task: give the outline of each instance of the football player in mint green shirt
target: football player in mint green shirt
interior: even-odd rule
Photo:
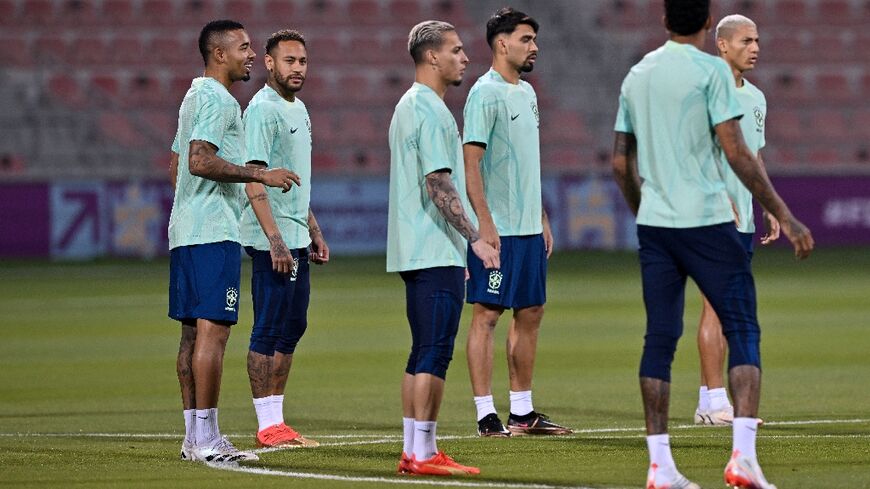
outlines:
[[[208,23],[199,34],[199,48],[206,66],[203,77],[194,79],[181,105],[176,136],[173,145],[171,176],[176,189],[169,225],[170,261],[169,316],[181,323],[181,338],[177,362],[177,372],[181,388],[186,432],[181,451],[181,459],[217,462],[256,460],[255,454],[238,450],[220,434],[217,422],[217,407],[224,350],[231,326],[238,319],[240,261],[239,224],[241,182],[257,182],[287,190],[299,181],[297,176],[285,169],[264,170],[243,167],[246,157],[240,107],[228,90],[234,82],[247,80],[255,56],[248,35],[240,23],[225,20]]]
[[[671,38],[632,67],[622,84],[617,115],[613,163],[614,175],[631,210],[637,215],[640,263],[647,322],[639,375],[645,414],[650,461],[646,487],[652,489],[674,488],[695,489],[699,487],[679,473],[672,458],[668,433],[668,413],[671,365],[683,327],[682,320],[686,278],[692,277],[722,320],[722,330],[729,343],[729,380],[735,404],[732,457],[725,469],[726,485],[774,489],[765,480],[757,460],[755,444],[760,383],[760,330],[757,319],[754,283],[746,252],[738,237],[725,184],[718,168],[720,153],[757,200],[779,219],[783,231],[792,242],[798,259],[808,257],[814,245],[810,231],[794,217],[772,187],[757,157],[744,143],[740,125],[743,112],[738,101],[733,75],[726,62],[701,51],[712,23],[709,0],[665,0],[665,22]]]
[[[744,115],[740,120],[741,131],[747,146],[763,165],[760,150],[765,146],[765,121],[767,106],[764,94],[743,75],[754,68],[759,54],[759,36],[755,23],[743,15],[730,15],[720,20],[716,30],[716,44],[720,57],[728,63],[736,82],[738,102]],[[711,304],[702,293],[703,307],[698,332],[698,345],[701,367],[701,386],[699,390],[699,402],[694,415],[694,423],[704,425],[730,425],[733,421],[733,407],[728,400],[722,373],[726,349],[721,324]],[[724,159],[720,158],[719,165],[726,189],[733,205],[738,233],[749,258],[753,256],[753,237],[755,230],[752,195]],[[766,210],[763,215],[768,230],[761,240],[761,244],[768,244],[779,238],[779,222]]]
[[[455,120],[442,99],[448,88],[460,84],[468,61],[462,43],[453,26],[442,21],[425,21],[413,27],[409,35],[408,48],[415,63],[415,82],[397,103],[390,125],[389,142],[391,156],[388,221],[387,272],[399,272],[405,286],[407,319],[412,333],[412,345],[401,386],[404,444],[398,467],[399,472],[423,475],[463,475],[480,473],[478,469],[457,464],[436,446],[436,420],[443,395],[445,378],[458,330],[464,295],[466,240],[471,243],[471,250],[491,269],[499,268],[499,259],[496,250],[479,237],[478,231],[467,216],[465,200],[458,189],[464,188],[460,138]]]
[[[309,260],[320,265],[329,261],[329,250],[310,207],[311,181],[311,123],[305,104],[296,95],[302,88],[307,75],[308,57],[304,36],[296,30],[281,30],[272,34],[265,44],[265,64],[268,74],[266,85],[254,95],[244,113],[248,166],[254,168],[287,168],[299,176],[301,185],[291,193],[283,193],[256,183],[246,183],[245,188],[249,200],[245,203],[241,224],[242,244],[252,259],[252,290],[254,317],[247,362],[248,372],[258,424],[256,439],[261,447],[317,446],[316,442],[303,437],[284,422],[283,411],[284,392],[296,346],[306,330],[310,290]]]
[[[485,35],[493,53],[491,69],[478,79],[470,91],[465,105],[463,147],[468,196],[480,226],[481,238],[500,250],[501,268],[497,271],[486,270],[479,261],[469,256],[469,279],[467,283],[467,302],[473,303],[473,315],[467,341],[467,356],[474,400],[477,411],[477,429],[480,436],[502,437],[517,434],[561,435],[572,433],[534,410],[531,391],[538,333],[546,300],[546,282],[547,260],[552,252],[553,237],[542,203],[538,102],[533,86],[520,78],[521,74],[532,71],[537,59],[538,22],[524,13],[505,7],[494,13],[487,23]],[[508,335],[507,353],[510,383],[510,410],[507,429],[497,414],[492,393],[493,336],[496,324],[506,309],[513,309]]]

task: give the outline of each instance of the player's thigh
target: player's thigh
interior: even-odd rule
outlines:
[[[673,235],[673,230],[648,226],[638,225],[637,230],[639,242],[639,256],[641,268],[643,296],[647,317],[647,334],[653,334],[678,337],[682,334],[686,273],[679,264],[674,252],[676,245]]]
[[[239,243],[224,241],[176,248],[172,251],[170,278],[170,316],[178,320],[206,319],[224,324],[233,324],[237,323],[240,282],[241,251]]]
[[[452,347],[458,330],[462,308],[462,299],[464,280],[464,270],[459,267],[436,267],[421,271],[417,278],[418,282],[415,299],[416,305],[415,309],[419,343],[423,346],[429,346]]]

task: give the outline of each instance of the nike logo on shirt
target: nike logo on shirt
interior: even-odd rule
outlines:
[[[521,115],[519,114],[515,114],[517,115],[512,115],[511,118],[512,121],[516,119]]]
[[[298,128],[291,128],[290,131],[291,134],[295,134],[296,131],[297,133]]]

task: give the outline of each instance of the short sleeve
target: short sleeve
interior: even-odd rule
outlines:
[[[449,148],[447,144],[450,130],[438,112],[429,112],[427,113],[417,113],[420,118],[417,145],[419,162],[423,174],[427,175],[433,172],[444,169],[453,170]]]
[[[724,60],[716,59],[707,89],[707,107],[710,124],[712,128],[723,122],[733,119],[740,119],[744,114],[738,99],[736,84],[733,75]]]
[[[214,145],[219,149],[222,147],[222,140],[228,124],[226,109],[220,102],[219,97],[213,94],[201,94],[199,98],[198,110],[195,116],[189,142],[196,140],[206,141]]]
[[[619,98],[619,102],[616,120],[613,131],[633,134],[634,132],[626,99],[624,95],[620,94]]]
[[[467,98],[463,113],[464,121],[464,130],[463,144],[470,143],[478,143],[489,144],[489,139],[497,117],[498,107],[498,100],[494,97],[486,95],[482,89],[473,89]]]
[[[261,103],[248,108],[245,114],[245,142],[248,156],[246,161],[261,161],[269,165],[274,164],[270,160],[273,146],[278,135],[279,129],[277,121],[277,115],[274,110],[270,110],[267,104]]]

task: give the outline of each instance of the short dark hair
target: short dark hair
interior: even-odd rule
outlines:
[[[296,41],[305,46],[305,39],[303,34],[297,30],[289,29],[283,29],[271,34],[265,44],[265,54],[271,54],[271,52],[280,42],[287,41]]]
[[[242,29],[245,27],[240,23],[232,20],[215,20],[208,23],[204,26],[200,33],[198,41],[198,46],[204,62],[207,66],[209,53],[214,49],[216,43],[219,42],[218,38],[227,32]]]
[[[706,22],[710,15],[710,0],[665,0],[665,14],[668,30],[679,35],[691,35],[696,33],[703,29]]]
[[[538,22],[526,14],[509,7],[503,7],[494,13],[488,21],[486,25],[486,39],[491,48],[494,38],[499,34],[505,33],[510,34],[514,32],[519,24],[524,24],[528,25],[537,33],[539,29]]]

